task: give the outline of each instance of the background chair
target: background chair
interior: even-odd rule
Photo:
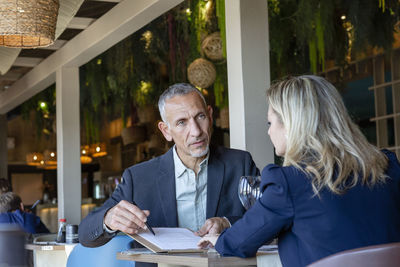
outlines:
[[[128,236],[124,235],[118,235],[113,238],[106,244],[102,246],[95,248],[89,248],[85,247],[80,244],[76,245],[69,256],[67,262],[67,267],[76,267],[80,266],[91,267],[134,267],[135,263],[131,261],[119,260],[116,259],[116,253],[125,250],[132,248],[133,239]]]
[[[339,266],[354,267],[394,267],[400,266],[400,243],[391,243],[387,244],[379,245],[359,248],[358,249],[348,250],[329,256],[307,266],[309,267],[335,267]]]

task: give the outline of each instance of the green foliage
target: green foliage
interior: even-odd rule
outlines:
[[[218,27],[220,31],[221,40],[222,40],[223,55],[226,59],[226,36],[225,17],[225,0],[216,0],[216,15],[218,19]]]
[[[23,120],[30,120],[31,112],[33,111],[34,118],[36,129],[36,135],[39,140],[43,133],[47,139],[54,133],[53,126],[55,122],[56,102],[56,94],[55,83],[49,87],[33,97],[21,104],[20,109]]]
[[[399,2],[394,0],[355,0],[349,1],[339,0],[268,0],[271,61],[272,71],[271,75],[273,79],[289,74],[295,74],[320,71],[325,69],[325,61],[331,59],[335,61],[337,65],[343,65],[356,57],[353,51],[363,52],[372,47],[390,49],[393,42],[394,25],[399,20]]]

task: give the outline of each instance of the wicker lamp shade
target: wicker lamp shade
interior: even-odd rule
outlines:
[[[81,164],[88,164],[92,162],[93,160],[89,155],[89,153],[90,149],[88,145],[83,145],[85,146],[81,146],[81,154],[80,158]]]
[[[202,50],[209,59],[216,61],[221,60],[224,58],[223,54],[222,45],[222,41],[219,32],[214,32],[206,37],[203,41],[201,46]]]
[[[43,155],[42,153],[34,152],[35,153],[30,153],[26,155],[26,157],[27,165],[34,166],[38,166],[42,164],[44,164]]]
[[[93,157],[101,157],[107,155],[106,146],[106,144],[104,143],[95,143],[97,144],[92,144],[89,149],[92,156]]]
[[[188,74],[188,79],[191,84],[197,87],[203,88],[207,88],[213,84],[216,78],[216,70],[213,64],[209,61],[203,58],[199,58],[195,60],[189,65],[187,72]]]
[[[59,0],[2,0],[0,3],[0,46],[25,48],[42,47],[50,45],[54,42],[59,5]]]

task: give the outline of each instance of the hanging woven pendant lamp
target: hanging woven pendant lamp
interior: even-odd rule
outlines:
[[[31,48],[49,46],[54,42],[55,32],[59,7],[59,0],[0,0],[0,46],[23,48]]]

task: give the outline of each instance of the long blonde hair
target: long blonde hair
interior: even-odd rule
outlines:
[[[343,193],[348,189],[356,185],[359,181],[372,187],[377,183],[385,182],[386,177],[385,172],[388,162],[387,157],[374,146],[369,143],[359,129],[351,120],[340,95],[334,86],[323,78],[311,74],[297,77],[289,77],[272,85],[267,91],[267,101],[282,122],[287,132],[287,144],[283,166],[292,165],[308,174],[311,178],[313,189],[316,194],[325,187],[337,194]]]

